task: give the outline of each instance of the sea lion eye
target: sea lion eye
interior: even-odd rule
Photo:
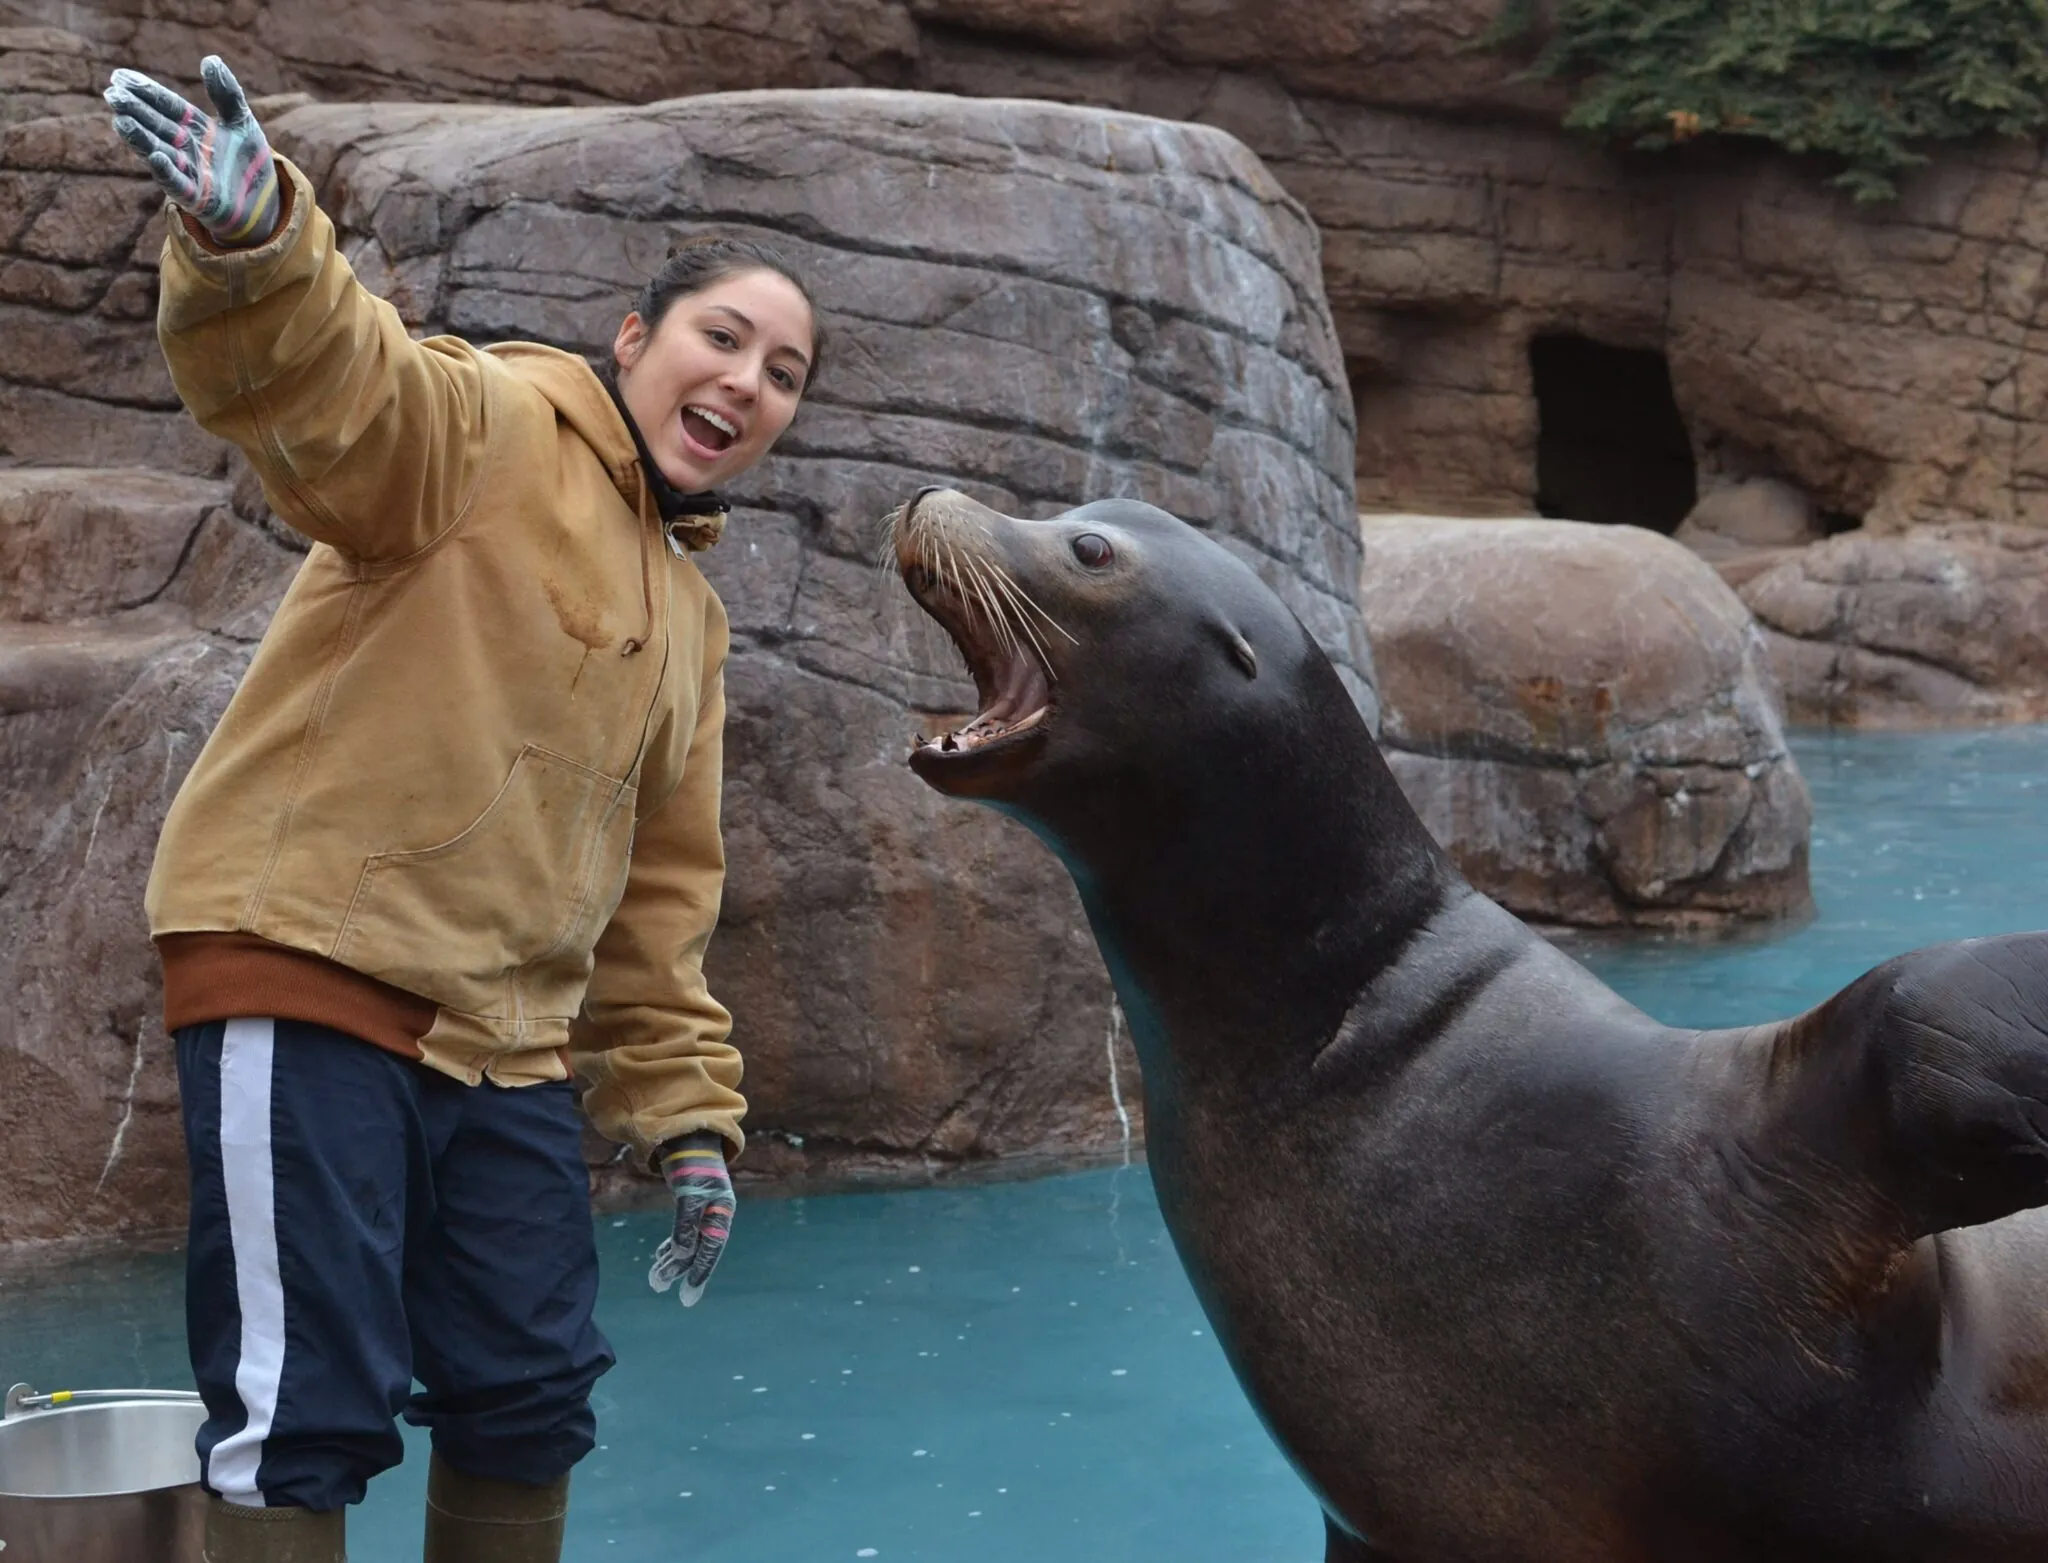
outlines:
[[[1113,549],[1106,539],[1097,534],[1087,533],[1078,535],[1072,540],[1071,549],[1077,559],[1085,566],[1098,569],[1107,566],[1114,557]]]

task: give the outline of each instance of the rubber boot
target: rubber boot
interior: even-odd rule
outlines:
[[[288,1507],[246,1507],[208,1496],[203,1555],[204,1563],[345,1563],[345,1509],[320,1512]]]
[[[435,1453],[430,1457],[423,1563],[560,1563],[570,1478],[566,1474],[554,1483],[539,1486],[471,1475],[455,1469]]]

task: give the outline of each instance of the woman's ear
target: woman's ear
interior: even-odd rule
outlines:
[[[631,311],[623,319],[613,342],[613,356],[620,369],[630,369],[644,350],[648,334],[643,317],[636,311]]]

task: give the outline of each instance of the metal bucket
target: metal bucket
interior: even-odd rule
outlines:
[[[0,1423],[0,1563],[201,1563],[205,1509],[194,1439],[206,1415],[196,1393],[170,1391],[102,1390],[39,1395],[24,1384],[8,1391]]]

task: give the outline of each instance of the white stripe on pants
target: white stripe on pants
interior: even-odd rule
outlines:
[[[276,1416],[284,1355],[284,1303],[278,1263],[271,1135],[271,1090],[275,1021],[268,1019],[234,1019],[226,1022],[221,1057],[219,1145],[228,1212],[240,1322],[240,1353],[234,1384],[246,1413],[245,1427],[218,1442],[208,1456],[207,1483],[223,1499],[244,1506],[265,1506],[257,1481],[263,1446]]]

